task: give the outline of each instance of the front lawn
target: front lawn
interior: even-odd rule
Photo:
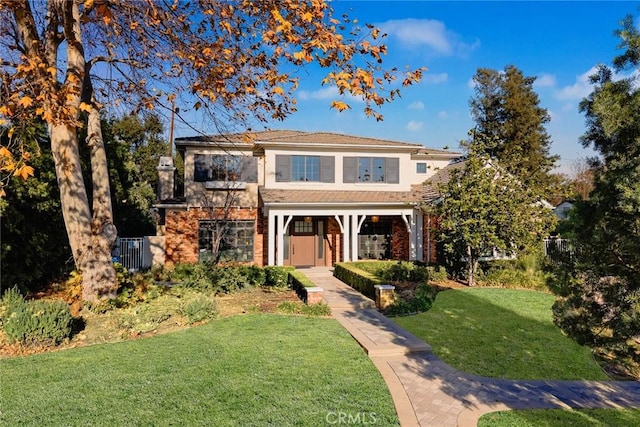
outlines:
[[[487,414],[481,417],[478,423],[478,427],[563,427],[567,426],[600,427],[627,427],[640,425],[640,409],[602,409],[580,410],[530,410],[504,411]]]
[[[474,289],[447,290],[438,294],[431,311],[411,316],[394,318],[393,320],[431,345],[435,354],[450,365],[462,371],[490,377],[516,379],[603,380],[608,379],[594,360],[588,348],[580,346],[562,334],[552,321],[551,307],[555,296],[546,293],[524,290],[482,288]]]
[[[379,373],[366,355],[343,328],[334,320],[296,316],[254,314],[221,319],[200,327],[149,338],[111,344],[97,345],[30,356],[0,359],[0,425],[196,425],[232,426],[245,425],[323,425],[345,414],[369,420],[375,419],[379,425],[399,425],[389,392]]]

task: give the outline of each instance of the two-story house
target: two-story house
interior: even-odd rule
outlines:
[[[322,132],[313,133],[296,131],[267,131],[245,135],[181,138],[175,140],[176,148],[184,160],[184,196],[178,199],[173,196],[173,166],[166,157],[158,168],[161,185],[159,193],[160,228],[165,237],[165,251],[167,263],[192,262],[209,259],[218,251],[221,260],[255,263],[261,265],[329,266],[336,262],[363,259],[436,260],[431,230],[431,219],[417,207],[423,199],[423,182],[445,167],[460,153],[426,148],[422,145]]]

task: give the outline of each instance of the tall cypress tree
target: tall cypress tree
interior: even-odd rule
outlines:
[[[527,77],[515,66],[509,65],[501,72],[493,69],[479,68],[474,76],[475,88],[475,95],[470,101],[471,112],[476,124],[476,130],[495,141],[495,145],[488,150],[488,154],[510,173],[541,194],[545,194],[554,181],[550,173],[557,160],[557,156],[552,156],[549,151],[551,142],[550,137],[546,131],[545,126],[550,120],[547,110],[539,106],[539,99],[532,87],[536,77]]]

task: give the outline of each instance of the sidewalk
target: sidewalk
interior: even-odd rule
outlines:
[[[377,311],[373,302],[334,277],[331,268],[317,268],[301,269],[313,283],[324,289],[323,298],[331,308],[333,315],[364,349],[381,373],[389,388],[402,426],[476,426],[478,418],[485,413],[501,410],[514,409],[586,408],[616,408],[631,407],[640,408],[640,382],[594,381],[532,381],[506,380],[480,377],[455,370],[433,355],[430,346],[400,327]]]

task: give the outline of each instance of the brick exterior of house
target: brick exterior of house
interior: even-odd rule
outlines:
[[[165,222],[166,250],[166,264],[171,265],[178,263],[193,263],[198,262],[198,239],[199,221],[211,219],[215,217],[215,213],[213,214],[207,208],[191,208],[182,210],[172,210],[166,213]],[[259,224],[263,222],[258,220],[258,209],[250,208],[232,208],[230,214],[229,220],[254,220],[259,226],[255,227],[254,240],[254,263],[258,265],[264,265],[260,262],[263,258],[263,237],[259,232],[265,228]]]

